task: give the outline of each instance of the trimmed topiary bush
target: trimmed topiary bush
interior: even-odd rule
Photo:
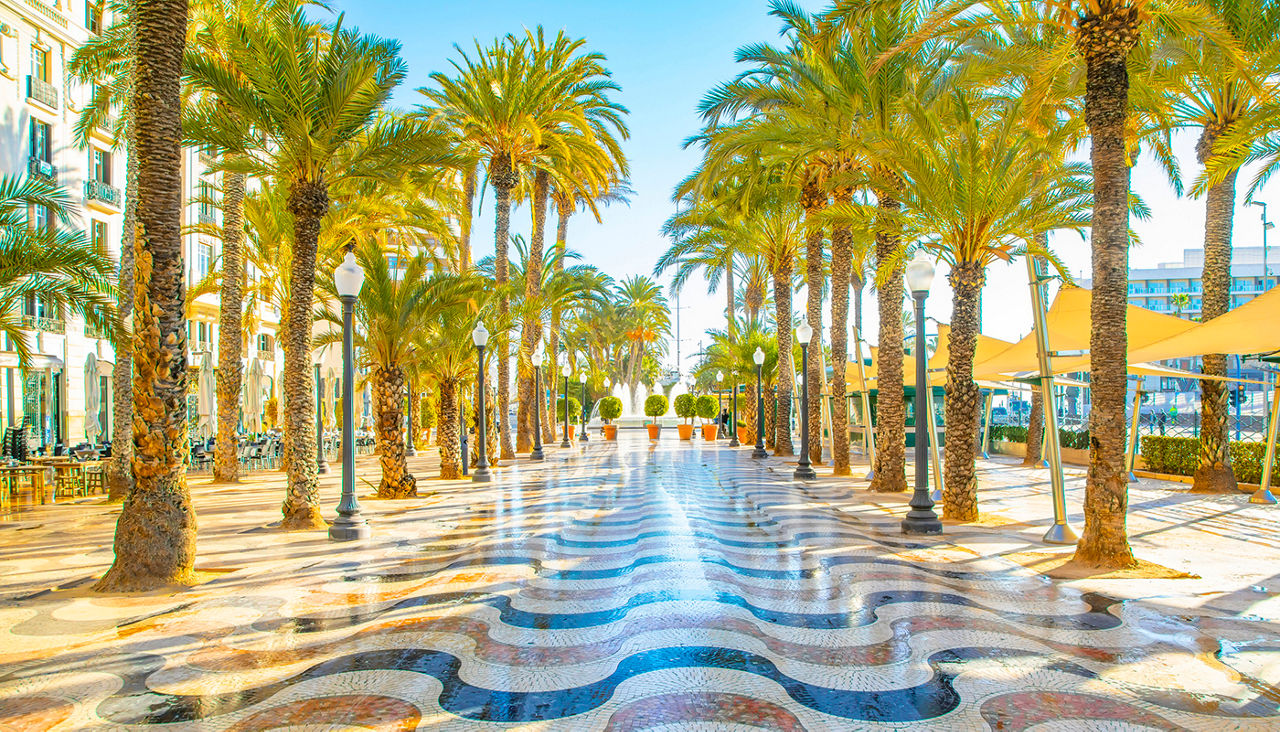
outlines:
[[[714,396],[708,395],[702,395],[697,398],[696,403],[696,413],[698,417],[704,420],[711,420],[718,417],[719,411],[718,401]]]
[[[581,413],[581,405],[577,398],[569,396],[569,420],[570,424],[578,424]],[[564,419],[564,400],[561,396],[556,403],[556,421],[563,423]]]
[[[691,394],[685,393],[677,396],[674,401],[674,411],[677,416],[687,421],[696,415],[695,397]]]
[[[644,412],[646,416],[655,418],[665,415],[669,407],[669,403],[667,397],[661,394],[654,394],[645,399],[644,406]]]
[[[599,403],[599,413],[602,419],[607,421],[611,421],[620,417],[623,407],[621,399],[614,396],[609,396],[601,399]]]

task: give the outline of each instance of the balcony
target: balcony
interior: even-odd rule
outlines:
[[[216,225],[216,217],[213,209],[201,206],[198,211],[198,221],[203,224]]]
[[[87,323],[86,322],[84,329],[84,337],[91,339],[110,339],[110,334],[106,331],[97,329]]]
[[[65,335],[65,321],[58,319],[27,315],[23,315],[21,319],[22,327],[27,330],[31,330],[61,335]]]
[[[51,84],[31,75],[27,75],[27,98],[38,102],[52,109],[58,109],[58,93],[56,88]]]
[[[63,28],[67,27],[67,19],[55,9],[38,0],[25,0],[26,4],[35,10],[39,13]]]
[[[200,149],[198,153],[198,160],[202,165],[209,166],[216,164],[218,161],[218,156],[209,150],[204,149]]]
[[[28,171],[29,177],[38,178],[52,185],[56,185],[57,181],[57,168],[49,162],[37,157],[29,157]]]
[[[271,362],[275,361],[275,350],[257,350],[257,358],[262,361]]]
[[[122,197],[119,189],[106,183],[94,180],[87,180],[85,183],[85,197],[90,202],[100,202],[117,209],[121,208]]]

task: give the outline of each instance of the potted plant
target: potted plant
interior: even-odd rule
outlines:
[[[719,414],[719,404],[716,397],[709,395],[702,395],[697,398],[695,407],[697,416],[703,420],[702,430],[705,441],[714,441],[717,437],[717,425],[704,423],[707,421],[717,418]]]
[[[696,416],[695,397],[691,394],[686,393],[677,396],[674,401],[674,409],[676,416],[687,421],[678,425],[678,432],[680,440],[691,440],[693,432],[692,418]]]
[[[644,412],[646,416],[653,418],[653,422],[646,425],[650,439],[658,439],[661,426],[657,421],[657,418],[662,416],[668,411],[669,403],[666,397],[661,394],[655,394],[650,396],[645,400],[644,407]]]
[[[736,429],[739,443],[743,444],[747,444],[747,430],[745,421],[740,419],[736,421]]]
[[[575,426],[578,422],[581,411],[581,406],[579,401],[573,396],[568,396],[569,412],[569,418],[567,430],[567,439],[573,440],[575,436]],[[557,398],[556,415],[557,424],[564,425],[565,412],[564,411],[564,397]]]
[[[620,398],[612,396],[608,396],[601,399],[599,403],[599,413],[604,422],[603,429],[606,440],[615,441],[617,434],[617,426],[612,424],[612,420],[616,419],[621,415],[623,406]]]

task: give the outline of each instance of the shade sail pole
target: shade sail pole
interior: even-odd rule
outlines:
[[[988,390],[986,395],[985,406],[985,418],[982,424],[981,449],[981,457],[984,459],[990,459],[989,448],[989,441],[991,429],[991,420],[994,394],[994,390]]]
[[[862,427],[864,435],[864,443],[869,461],[869,466],[865,479],[869,481],[874,478],[875,454],[875,439],[869,399],[869,389],[866,379],[861,347],[860,331],[856,326],[853,330],[856,361],[859,380],[861,388],[860,392],[862,407]]]
[[[1128,444],[1126,466],[1128,474],[1128,480],[1131,484],[1139,481],[1134,472],[1137,451],[1141,400],[1143,391],[1140,379],[1135,385],[1132,414]]]
[[[1278,427],[1280,426],[1280,379],[1279,377],[1275,385],[1268,429],[1268,434],[1259,490],[1251,496],[1250,502],[1258,504],[1277,504],[1277,499],[1270,490],[1277,438]]]
[[[926,399],[929,434],[929,444],[932,460],[934,489],[932,500],[936,503],[943,501],[943,489],[942,466],[940,455],[939,443],[932,388],[926,387]]]
[[[1062,468],[1058,422],[1047,331],[1044,291],[1044,281],[1034,257],[1026,257],[1032,301],[1033,324],[1039,367],[1039,387],[1041,392],[1045,425],[1044,440],[1049,462],[1054,523],[1046,533],[1043,539],[1046,543],[1067,545],[1076,543],[1078,536],[1067,522],[1064,478]]]

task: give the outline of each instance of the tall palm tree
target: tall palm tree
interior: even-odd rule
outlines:
[[[625,324],[628,347],[626,371],[624,380],[630,389],[632,403],[635,403],[636,391],[643,373],[642,366],[645,356],[652,344],[665,339],[670,335],[670,311],[660,286],[650,278],[639,275],[632,275],[617,285],[617,298]]]
[[[205,57],[187,58],[190,84],[234,109],[235,116],[224,115],[216,105],[202,105],[193,109],[185,126],[189,137],[209,140],[242,159],[236,164],[253,174],[289,182],[289,210],[295,220],[289,296],[284,316],[287,324],[282,382],[286,400],[285,421],[289,481],[281,528],[302,529],[323,526],[316,483],[313,384],[310,377],[312,308],[321,220],[330,209],[330,187],[340,178],[394,178],[403,170],[452,160],[445,135],[420,121],[378,115],[407,71],[396,43],[340,27],[311,23],[300,8],[270,8],[249,19],[229,18],[224,58]],[[280,84],[281,78],[296,79],[298,83]]]
[[[696,174],[677,191],[683,193],[676,202],[685,205],[663,223],[662,233],[673,240],[672,245],[659,256],[653,271],[655,277],[674,267],[671,286],[673,291],[680,291],[691,276],[699,271],[703,273],[710,291],[718,290],[723,281],[726,298],[726,332],[730,338],[734,335],[736,316],[735,257],[742,247],[740,217],[726,205],[713,199],[715,194],[706,197],[694,195],[688,188]]]
[[[432,327],[420,330],[414,339],[416,351],[423,356],[421,365],[438,396],[437,438],[436,442],[440,456],[440,479],[455,480],[461,476],[460,435],[465,426],[461,422],[460,405],[462,391],[474,384],[476,369],[475,350],[469,339],[459,338],[456,334],[470,332],[475,326],[478,317],[487,320],[496,299],[481,288],[473,302],[455,303],[442,311],[436,324]]]
[[[137,166],[137,221],[135,310],[133,315],[135,416],[134,421],[133,488],[124,498],[114,540],[115,562],[94,587],[100,591],[132,591],[191,581],[195,558],[196,524],[186,481],[188,379],[185,318],[183,313],[184,273],[181,232],[182,195],[181,164],[181,78],[187,21],[187,0],[134,0],[132,17],[136,23],[133,95],[130,99]]]

